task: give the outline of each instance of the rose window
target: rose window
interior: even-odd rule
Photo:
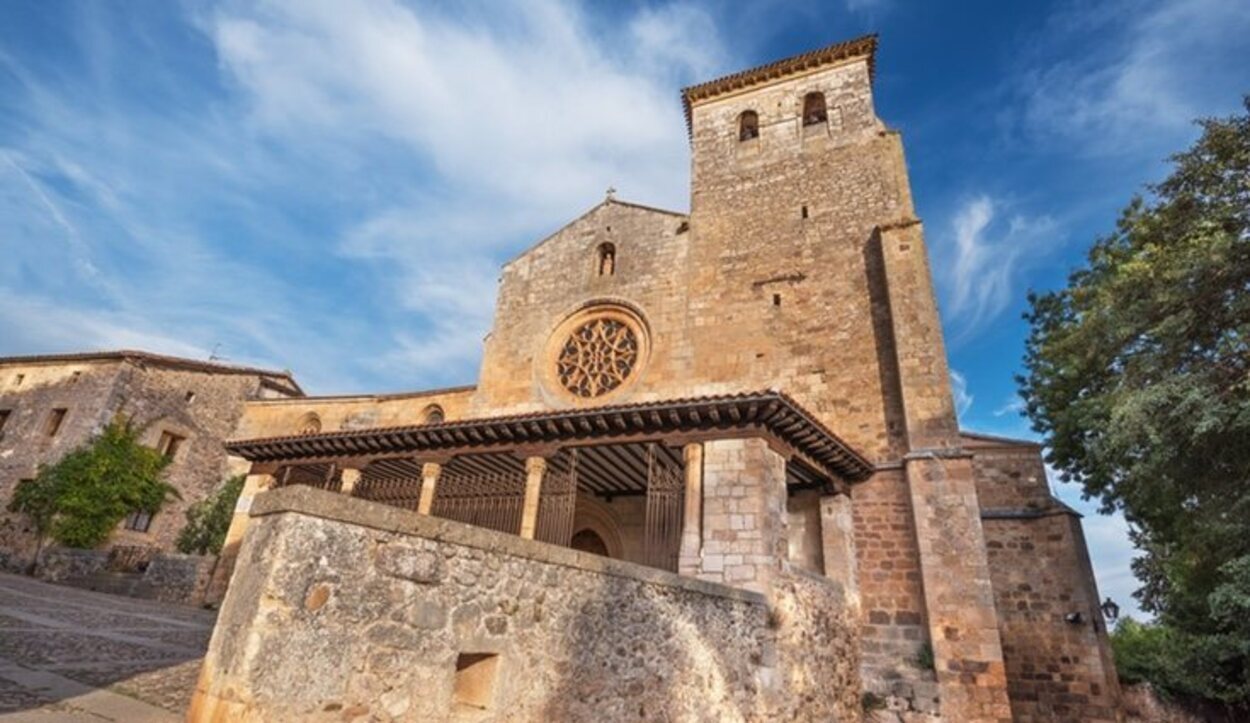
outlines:
[[[579,397],[590,398],[601,396],[621,386],[633,371],[639,359],[639,341],[633,329],[621,320],[610,318],[597,318],[586,322],[573,331],[561,349],[556,362],[558,378],[565,388]]]

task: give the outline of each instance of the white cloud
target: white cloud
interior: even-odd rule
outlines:
[[[948,239],[941,239],[936,251],[938,280],[946,292],[946,312],[957,324],[962,336],[970,334],[1000,314],[1012,301],[1023,298],[1023,291],[1018,284],[1022,261],[1026,256],[1043,254],[1055,245],[1057,225],[1050,217],[1032,217],[1016,214],[1002,220],[1001,203],[985,195],[978,195],[965,202],[954,215]]]
[[[1241,0],[1173,0],[1152,3],[1126,2],[1077,5],[1053,17],[1043,35],[1060,53],[1051,58],[1052,45],[1044,45],[1039,56],[1030,59],[1032,69],[1014,83],[1024,98],[1023,127],[1043,140],[1064,144],[1066,149],[1097,155],[1134,152],[1151,154],[1179,146],[1192,131],[1191,121],[1213,107],[1235,108],[1239,97],[1223,97],[1218,89],[1227,86],[1220,78],[1244,76],[1244,61],[1250,61],[1245,39],[1250,33],[1250,5]]]
[[[1001,406],[992,412],[993,416],[998,417],[1002,417],[1007,415],[1018,416],[1024,411],[1025,407],[1024,401],[1020,399],[1018,395],[1013,394],[1007,398]]]
[[[599,37],[573,4],[548,0],[516,6],[470,6],[466,16],[385,0],[351,4],[274,1],[263,6],[231,4],[204,22],[224,69],[248,96],[251,120],[260,133],[337,146],[336,152],[364,156],[379,142],[392,144],[425,171],[421,190],[380,204],[339,236],[338,249],[345,257],[372,266],[391,300],[429,323],[421,334],[399,329],[374,364],[397,362],[411,370],[472,368],[490,321],[499,262],[600,200],[607,186],[619,187],[623,198],[679,208],[687,204],[688,153],[676,87],[724,62],[715,22],[702,10],[686,2],[647,7],[628,20],[626,33]]]
[[[685,150],[680,111],[669,82],[674,62],[695,72],[711,67],[719,51],[713,23],[704,13],[684,4],[642,11],[625,36],[633,40],[610,55],[574,7],[549,0],[498,9],[497,17],[477,17],[471,26],[427,7],[409,7],[390,0],[372,0],[348,6],[336,3],[272,2],[258,10],[249,2],[218,13],[210,30],[223,65],[252,97],[257,119],[272,132],[316,133],[351,140],[363,133],[378,133],[406,144],[430,162],[440,177],[474,196],[541,205],[593,198],[616,178],[627,192],[631,181],[667,201],[685,200]],[[700,31],[691,35],[665,26],[679,20]]]
[[[25,353],[123,345],[201,356],[218,342],[232,359],[293,367],[311,391],[417,387],[472,380],[493,306],[498,264],[600,200],[610,184],[627,199],[680,208],[687,203],[688,153],[677,88],[725,64],[716,25],[704,11],[686,2],[652,5],[616,18],[610,29],[569,1],[438,6],[377,0],[354,3],[277,1],[198,7],[190,21],[217,54],[214,66],[184,44],[188,20],[172,5],[169,14],[99,15],[70,24],[65,43],[93,72],[63,75],[31,58],[0,53],[0,104],[14,133],[0,137],[0,289],[8,293],[6,309],[28,308],[53,323],[0,319],[0,353]]]
[[[957,417],[962,417],[968,410],[972,406],[974,399],[973,395],[968,392],[968,387],[966,377],[956,370],[952,369],[949,372]]]

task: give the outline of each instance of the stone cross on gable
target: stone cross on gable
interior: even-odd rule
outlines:
[[[615,196],[616,190],[613,186],[609,186],[606,191],[606,198],[609,200],[613,200]]]

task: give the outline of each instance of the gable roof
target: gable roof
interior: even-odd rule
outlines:
[[[602,201],[541,239],[537,242],[515,255],[502,265],[506,267],[540,247],[569,228],[573,226],[609,205],[614,205],[651,213],[669,216],[682,219],[689,219],[689,214],[620,200],[612,196],[609,196]]]
[[[103,351],[0,357],[0,365],[27,364],[47,364],[80,362],[127,361],[150,364],[165,367],[215,374],[239,374],[281,378],[289,381],[294,389],[303,395],[303,391],[289,370],[275,370],[191,359],[135,350],[108,350]]]
[[[738,89],[760,84],[789,75],[854,57],[863,56],[867,58],[870,80],[875,74],[875,54],[878,42],[876,33],[845,41],[839,42],[820,48],[741,71],[683,89],[682,98],[688,133],[692,132],[692,104]]]

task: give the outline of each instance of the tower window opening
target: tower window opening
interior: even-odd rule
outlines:
[[[809,214],[808,207],[804,204],[801,208],[801,219],[805,219],[809,218]]]
[[[772,300],[775,307],[781,307],[781,294],[773,294]]]
[[[759,125],[758,114],[754,111],[747,110],[743,112],[739,117],[739,141],[742,142],[758,138],[759,134]]]
[[[823,93],[817,92],[811,92],[806,95],[804,99],[803,118],[803,126],[809,126],[827,123],[827,110],[825,100]]]
[[[614,244],[609,243],[603,243],[598,248],[598,276],[610,276],[614,275],[615,267],[615,256],[616,252]]]

